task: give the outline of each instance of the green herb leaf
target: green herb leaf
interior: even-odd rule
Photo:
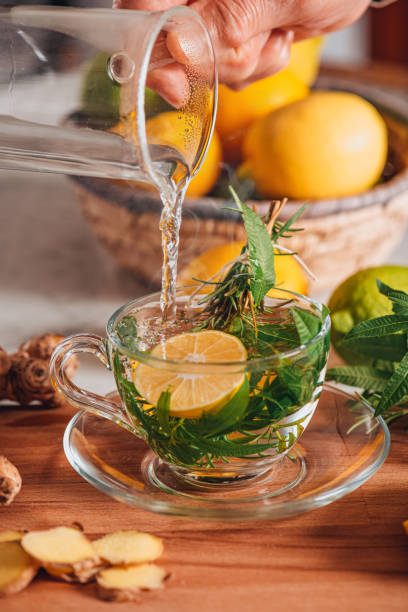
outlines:
[[[357,338],[379,337],[384,336],[398,332],[403,332],[408,331],[408,314],[404,315],[399,313],[400,314],[387,315],[373,319],[370,319],[362,322],[353,327],[351,331],[345,336],[344,340],[348,341],[352,338]]]
[[[131,350],[137,348],[137,323],[135,317],[128,315],[122,318],[118,323],[115,331],[117,335],[121,341],[125,346]]]
[[[377,286],[379,291],[389,299],[393,304],[393,313],[403,313],[408,315],[408,296],[405,292],[394,289],[382,282],[378,279],[376,279]]]
[[[258,339],[265,342],[269,343],[269,353],[270,351],[270,345],[273,343],[282,342],[294,346],[298,346],[298,336],[295,329],[289,326],[285,327],[275,324],[271,324],[267,325],[258,325]]]
[[[229,457],[243,457],[253,455],[258,455],[266,450],[270,450],[273,445],[271,443],[249,444],[248,443],[240,444],[238,437],[238,442],[223,440],[210,441],[206,439],[200,440],[196,440],[196,443],[199,448],[206,452],[215,454],[216,456]]]
[[[260,217],[250,208],[239,199],[235,192],[231,189],[235,202],[242,215],[248,240],[248,256],[251,267],[252,276],[250,284],[250,289],[254,299],[255,306],[258,306],[262,300],[275,283],[274,254],[274,248],[267,230]]]
[[[291,308],[291,313],[293,317],[296,327],[298,333],[299,339],[302,344],[305,344],[309,342],[316,336],[319,331],[321,324],[317,316],[312,313],[306,311],[296,307]]]
[[[286,222],[282,224],[278,222],[275,225],[274,230],[272,234],[272,238],[273,242],[277,242],[278,239],[282,237],[290,237],[290,233],[289,235],[288,232],[303,231],[303,228],[293,229],[292,226],[295,222],[303,213],[307,209],[309,205],[305,204],[299,208]]]
[[[161,426],[165,432],[169,433],[172,428],[169,420],[170,412],[170,404],[171,394],[169,390],[161,393],[156,407],[158,420]]]
[[[235,394],[219,411],[214,414],[209,413],[203,414],[199,424],[200,430],[205,436],[217,434],[223,432],[228,432],[242,417],[248,405],[249,399],[249,392],[250,390],[248,377],[245,377],[244,382]]]
[[[344,366],[328,369],[326,377],[329,380],[333,380],[337,382],[371,391],[383,392],[390,378],[391,374],[374,368],[369,366]]]
[[[381,336],[380,338],[374,337],[347,336],[341,341],[341,345],[359,355],[366,356],[372,360],[378,359],[393,362],[398,362],[402,359],[406,352],[408,347],[406,334],[393,334]]]
[[[384,390],[375,412],[375,417],[381,414],[397,404],[402,399],[408,394],[408,351],[389,380]]]

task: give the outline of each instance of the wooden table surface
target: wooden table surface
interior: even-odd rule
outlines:
[[[135,528],[156,534],[165,540],[165,553],[161,562],[172,574],[163,591],[143,594],[143,610],[158,612],[188,612],[199,610],[217,612],[267,610],[289,609],[294,612],[325,611],[404,611],[408,604],[408,538],[403,532],[402,521],[408,518],[408,434],[400,423],[393,426],[391,452],[384,466],[359,489],[333,504],[289,520],[237,523],[201,522],[155,515],[126,506],[106,496],[81,479],[67,462],[62,447],[63,432],[73,410],[68,408],[52,411],[2,406],[0,412],[0,447],[2,452],[19,467],[23,480],[22,490],[10,507],[0,507],[0,530],[17,528],[40,529],[80,521],[91,538],[120,528]],[[108,603],[97,600],[93,585],[75,586],[40,577],[21,593],[0,601],[0,611],[5,612],[93,611],[104,609],[125,611],[135,608],[133,603]]]

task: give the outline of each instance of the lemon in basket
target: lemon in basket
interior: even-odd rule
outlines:
[[[295,199],[310,199],[333,198],[361,193],[370,188],[379,180],[386,161],[388,144],[386,125],[382,117],[372,104],[356,95],[344,92],[316,91],[306,98],[274,111],[252,125],[245,138],[243,146],[244,167],[254,181],[259,196],[267,198],[286,196]]]
[[[243,247],[244,243],[239,241],[234,241],[210,249],[200,254],[181,270],[178,276],[177,282],[179,286],[186,286],[197,285],[196,279],[207,281],[219,272],[222,267],[225,266],[239,255]],[[295,258],[288,254],[284,254],[278,255],[275,249],[275,266],[276,286],[282,289],[290,290],[303,295],[307,295],[308,286],[305,274],[301,266]],[[267,296],[272,297],[281,297],[282,295],[278,289],[271,289]],[[201,291],[206,292],[206,287]],[[227,268],[222,272],[226,273]],[[212,290],[209,286],[208,291]]]
[[[324,37],[320,36],[314,38],[306,39],[302,41],[292,44],[289,65],[288,63],[287,69],[308,86],[311,86],[315,80],[319,69],[320,57],[324,41]]]
[[[199,119],[190,114],[177,111],[167,111],[150,118],[146,122],[146,132],[149,142],[170,146],[182,154],[187,161],[189,156],[194,155],[198,148],[201,131]],[[208,193],[216,183],[221,170],[222,150],[219,135],[214,131],[205,158],[198,172],[190,182],[186,193],[187,197],[200,197]],[[121,120],[110,130],[137,143],[137,127],[135,114],[125,120]],[[140,189],[153,189],[147,184],[129,181],[128,185]]]
[[[249,126],[256,120],[264,116],[272,110],[294,101],[306,97],[309,92],[308,86],[287,69],[275,75],[258,81],[239,91],[233,91],[225,85],[220,84],[219,89],[216,128],[221,137],[225,160],[233,164],[241,159],[241,146],[244,135]]]

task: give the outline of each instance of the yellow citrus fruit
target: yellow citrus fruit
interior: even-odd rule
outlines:
[[[151,143],[170,146],[180,153],[189,165],[193,164],[198,150],[202,134],[202,120],[200,116],[185,112],[179,111],[168,111],[150,118],[146,122],[146,132],[148,140]]]
[[[308,95],[309,89],[304,83],[287,69],[277,74],[254,83],[240,91],[234,91],[224,85],[220,85],[219,89],[216,127],[221,139],[224,153],[224,158],[231,163],[235,163],[241,159],[241,146],[244,135],[247,129],[253,122],[271,111],[296,100],[303,98]]]
[[[315,80],[319,69],[319,62],[324,39],[324,37],[316,37],[298,42],[292,45],[290,59],[287,69],[299,79],[307,85],[311,86]]]
[[[268,115],[254,124],[246,136],[243,148],[246,168],[254,180],[259,195],[266,198],[287,196],[296,199],[315,199],[346,196],[361,193],[373,186],[379,179],[387,157],[387,129],[384,121],[373,105],[353,93],[320,91],[312,94],[305,99],[295,102]]]
[[[173,147],[177,151],[182,154],[185,160],[191,164],[198,150],[201,131],[199,118],[179,111],[167,111],[146,120],[146,131],[149,142]],[[217,180],[221,169],[222,155],[222,148],[218,134],[214,131],[206,156],[199,171],[189,184],[186,195],[190,197],[200,197],[211,191]],[[133,113],[110,129],[123,137],[128,136],[132,141],[137,142],[136,120]],[[128,184],[140,188],[149,189],[148,185],[138,182],[128,182]]]
[[[205,195],[209,193],[216,183],[220,173],[222,160],[222,148],[220,139],[216,131],[214,130],[211,141],[209,145],[207,153],[202,164],[195,177],[190,182],[186,194],[189,197],[193,197],[197,198]]]
[[[140,394],[152,405],[156,405],[162,392],[171,391],[170,408],[171,416],[188,417],[199,417],[205,412],[216,411],[226,404],[235,394],[244,382],[245,373],[227,374],[209,374],[174,372],[152,367],[141,363],[134,374],[135,384]],[[223,332],[214,330],[180,334],[172,337],[154,347],[151,352],[152,356],[168,360],[195,363],[221,363],[241,361],[245,361],[247,357],[246,349],[240,340],[234,336]]]
[[[244,244],[243,242],[235,241],[211,249],[204,252],[197,257],[181,270],[178,276],[178,285],[183,286],[196,285],[198,282],[191,279],[208,280],[218,272],[222,267],[230,262],[239,255]],[[283,289],[290,290],[305,295],[307,294],[307,280],[302,268],[293,256],[284,254],[285,255],[276,255],[275,260],[276,285]],[[271,297],[282,297],[282,293],[276,289],[272,289],[268,294]],[[207,291],[204,287],[203,292]]]

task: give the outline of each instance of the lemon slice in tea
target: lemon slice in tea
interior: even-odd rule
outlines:
[[[170,414],[174,416],[195,418],[201,416],[205,412],[215,412],[227,403],[235,394],[244,382],[245,374],[241,373],[229,374],[217,373],[202,374],[183,372],[174,372],[139,364],[134,375],[135,386],[144,399],[151,404],[156,405],[162,392],[170,391],[171,395],[170,404]],[[239,339],[229,334],[216,330],[180,334],[172,337],[154,347],[150,355],[166,360],[188,362],[200,364],[233,362],[246,360],[247,354],[245,347]]]

